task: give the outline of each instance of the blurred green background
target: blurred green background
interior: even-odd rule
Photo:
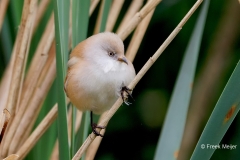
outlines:
[[[169,101],[176,79],[183,56],[198,15],[199,8],[186,24],[181,31],[139,83],[137,85],[133,93],[134,100],[129,100],[133,103],[129,106],[123,105],[111,119],[104,137],[96,156],[96,159],[130,159],[147,160],[153,158]],[[240,6],[237,0],[229,0],[227,1],[211,1],[204,30],[198,62],[195,80],[193,84],[193,94],[190,106],[189,114],[197,118],[195,132],[197,133],[189,145],[186,157],[190,156],[205,125],[220,95],[240,57],[240,26]],[[133,64],[137,73],[145,63],[155,52],[192,6],[196,0],[185,1],[175,0],[168,0],[160,3],[156,9]],[[7,12],[0,36],[0,76],[1,78],[10,58],[11,53],[21,16],[21,7],[24,1],[15,1],[11,0]],[[215,160],[224,159],[234,159],[233,157],[239,156],[240,138],[240,118],[238,114],[221,143],[238,145],[237,150],[216,150],[211,159]],[[29,62],[33,54],[46,24],[46,22],[53,8],[52,1],[31,43]],[[44,116],[56,101],[56,97],[54,93],[56,87],[54,83],[50,92],[51,96],[44,106],[39,116]],[[88,36],[92,34],[99,8],[99,4],[90,18]],[[116,31],[118,25],[122,19],[131,1],[125,1],[116,25],[114,31]],[[36,147],[44,148],[49,147],[48,152],[51,153],[51,147],[55,141],[52,138],[48,144],[39,142]],[[31,159],[31,154],[43,154],[38,150],[33,150],[27,158]],[[57,134],[56,125],[54,122],[50,132]],[[130,36],[123,42],[126,49],[130,41]],[[200,112],[196,112],[196,105],[201,105]],[[42,139],[48,139],[46,133]],[[187,121],[191,120],[190,115]],[[35,123],[38,124],[41,118]],[[202,92],[201,88],[204,88]]]

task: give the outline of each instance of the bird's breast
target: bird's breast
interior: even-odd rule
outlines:
[[[121,86],[126,85],[126,86],[133,80],[135,72],[133,72],[129,69],[127,65],[119,65],[109,64],[104,67],[99,66],[95,65],[91,65],[87,66],[82,63],[75,71],[69,74],[68,84],[74,84],[72,85],[68,85],[67,90],[71,90],[71,92],[75,94],[68,95],[73,104],[77,106],[81,110],[91,110],[95,113],[100,114],[111,107],[120,95]]]

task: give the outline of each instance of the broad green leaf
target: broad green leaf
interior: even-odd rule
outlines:
[[[72,46],[73,48],[80,42],[87,38],[88,26],[89,21],[89,17],[90,1],[88,0],[73,0],[72,3]]]
[[[227,149],[225,148],[225,144],[219,144],[227,131],[232,122],[236,116],[240,108],[240,61],[239,61],[229,80],[224,89],[211,115],[206,125],[198,142],[192,155],[191,160],[198,160],[203,159],[207,160],[211,158],[212,155],[216,149]]]
[[[72,48],[74,49],[75,46],[82,41],[87,38],[88,26],[89,21],[89,17],[90,1],[88,0],[73,0],[72,3]],[[72,156],[74,156],[77,148],[78,148],[87,137],[89,129],[90,122],[90,118],[85,111],[85,113],[83,113],[83,115],[80,128],[80,132],[77,133],[80,133],[76,135],[78,138],[78,142],[75,146],[75,130],[73,126],[75,126],[75,117],[73,116],[72,119],[72,127],[71,152]],[[76,109],[77,108],[73,107],[73,115],[75,115],[76,115]]]
[[[54,3],[54,9],[55,29],[56,49],[57,81],[57,87],[58,109],[58,129],[59,151],[59,156],[60,160],[69,160],[70,158],[67,127],[67,116],[66,97],[63,89],[64,87],[64,81],[66,73],[66,69],[68,50],[68,43],[69,37],[68,39],[69,23],[69,1],[61,0],[55,0]]]
[[[200,13],[198,18],[193,32],[184,57],[176,83],[174,89],[170,102],[168,110],[158,144],[154,159],[157,160],[161,159],[165,160],[176,159],[176,155],[179,149],[181,142],[184,130],[187,114],[189,104],[191,95],[193,79],[194,79],[195,71],[202,37],[208,8],[210,2],[207,0],[203,6]]]

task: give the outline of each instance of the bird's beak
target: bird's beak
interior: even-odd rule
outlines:
[[[128,66],[128,63],[126,57],[122,56],[124,57],[120,57],[119,56],[118,61],[126,63]]]

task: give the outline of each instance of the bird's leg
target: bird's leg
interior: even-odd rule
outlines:
[[[95,123],[93,123],[93,113],[91,110],[91,125],[92,131],[96,136],[100,136],[103,137],[102,133],[101,135],[100,132],[97,131],[96,128],[103,129],[107,128],[104,126],[100,126]]]
[[[128,93],[127,94],[127,96],[130,96],[133,100],[133,97],[131,93],[132,90],[127,87],[128,86],[123,86],[121,89],[121,95],[123,102],[127,105],[131,104],[131,103],[126,101],[126,100],[128,97],[127,98],[124,96],[124,92]]]

